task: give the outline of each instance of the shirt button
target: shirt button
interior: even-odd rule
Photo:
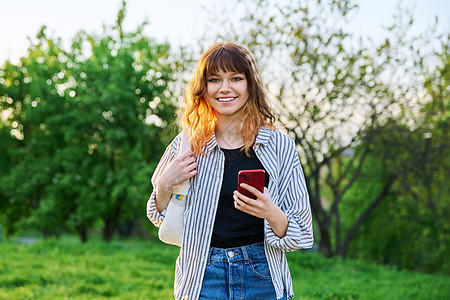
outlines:
[[[235,253],[234,255],[234,252],[230,251],[229,253],[228,251],[228,255],[230,258],[234,257]]]

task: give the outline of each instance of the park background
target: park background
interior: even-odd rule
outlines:
[[[86,13],[77,21],[71,21],[71,7],[59,1],[57,24],[42,17],[54,14],[56,2],[43,1],[46,14],[36,19],[44,26],[26,33],[31,37],[19,51],[5,46],[19,37],[6,34],[18,22],[26,24],[27,17],[18,10],[7,14],[12,21],[2,25],[0,84],[0,231],[0,297],[10,299],[73,298],[168,299],[171,295],[176,247],[162,245],[157,238],[157,231],[145,217],[146,200],[151,191],[150,178],[165,147],[176,134],[175,115],[184,88],[202,51],[216,41],[231,40],[247,46],[256,56],[279,120],[279,127],[296,141],[307,181],[313,213],[316,243],[314,249],[289,254],[297,299],[449,299],[449,190],[445,180],[449,177],[449,30],[448,5],[443,1],[387,4],[383,1],[371,7],[361,1],[217,1],[173,2],[172,13],[156,14],[148,7],[149,25],[140,14],[128,14],[129,7],[139,6],[139,1],[112,4],[85,3]],[[64,23],[75,29],[69,36],[58,36],[58,27]],[[100,11],[109,15],[101,30],[89,22],[99,22]],[[436,7],[437,20],[424,17],[425,8]],[[20,1],[24,11],[33,11],[34,2]],[[183,27],[183,17],[196,20]],[[170,38],[163,38],[161,28],[167,28]],[[376,25],[366,21],[376,19]]]

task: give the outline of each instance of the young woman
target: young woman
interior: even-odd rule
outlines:
[[[177,156],[180,139],[179,134],[167,148],[152,178],[154,188],[147,205],[147,216],[158,228],[161,224],[174,187],[189,179],[191,186],[187,195],[184,217],[184,230],[180,254],[177,260],[174,291],[175,299],[284,299],[293,297],[292,281],[284,252],[313,247],[313,237],[311,211],[303,173],[294,142],[274,127],[274,117],[271,112],[259,70],[251,53],[243,47],[233,43],[219,43],[214,45],[202,55],[185,95],[185,105],[180,120],[180,128],[188,128],[192,149]],[[240,186],[255,196],[255,200],[238,192],[238,172],[244,169],[265,169],[265,187],[263,192],[246,184]]]

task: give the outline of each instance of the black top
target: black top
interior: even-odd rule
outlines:
[[[264,169],[252,148],[250,150],[250,158],[246,156],[244,151],[241,152],[240,149],[222,149],[225,157],[225,162],[223,180],[215,220],[211,243],[211,247],[224,248],[228,248],[248,245],[264,241],[264,220],[243,212],[235,208],[234,204],[233,193],[237,188],[239,170],[256,169]],[[265,179],[265,188],[268,184],[269,176],[266,170]]]

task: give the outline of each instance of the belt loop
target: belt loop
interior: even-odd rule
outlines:
[[[242,249],[243,257],[245,261],[245,264],[249,264],[249,256],[247,251],[247,247],[246,246],[242,246],[241,249]]]
[[[207,261],[207,265],[208,267],[211,263],[212,248],[212,247],[211,246],[208,252]]]

